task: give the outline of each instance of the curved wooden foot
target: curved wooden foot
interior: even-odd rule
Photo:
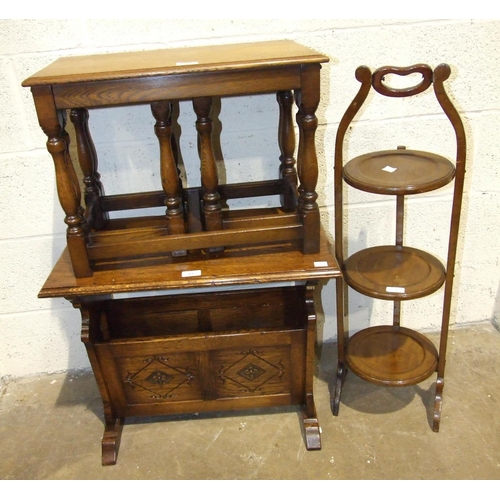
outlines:
[[[338,416],[339,412],[341,393],[346,377],[347,373],[347,367],[342,363],[338,363],[337,368],[337,373],[335,381],[335,385],[331,399],[331,409],[334,416]]]
[[[317,417],[313,394],[307,394],[306,399],[306,403],[303,409],[303,423],[306,446],[307,450],[321,450],[321,431]]]
[[[436,389],[434,409],[433,424],[433,432],[439,432],[439,428],[440,424],[442,407],[443,402],[442,400],[442,396],[444,385],[444,379],[438,376],[436,384]]]
[[[303,422],[304,426],[306,445],[307,450],[321,450],[321,430],[317,418],[304,418]]]
[[[116,464],[118,452],[124,420],[119,418],[114,421],[106,423],[102,441],[102,465],[112,465]]]

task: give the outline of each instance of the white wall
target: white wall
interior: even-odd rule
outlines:
[[[333,234],[333,152],[337,124],[359,87],[353,72],[361,63],[373,68],[389,64],[405,66],[423,61],[433,66],[446,61],[453,69],[447,86],[464,120],[468,138],[468,167],[452,321],[457,324],[495,320],[499,324],[500,276],[498,229],[500,225],[499,139],[500,119],[500,21],[482,20],[262,20],[179,20],[99,20],[57,19],[18,20],[0,20],[0,272],[3,280],[0,289],[0,377],[89,367],[79,336],[80,316],[64,299],[36,299],[39,291],[65,244],[65,226],[56,193],[52,161],[44,146],[46,139],[38,125],[30,91],[21,87],[21,81],[60,56],[288,38],[327,54],[331,60],[322,69],[322,101],[317,113],[320,124],[316,138],[321,170],[318,191],[324,227]],[[159,188],[157,141],[149,108],[141,107],[100,110],[91,114],[91,126],[107,193]],[[223,103],[221,139],[227,182],[263,178],[274,178],[279,154],[275,141],[277,113],[274,95],[233,99]],[[419,105],[410,112],[398,102],[382,110],[362,112],[347,151],[349,156],[375,148],[384,149],[403,144],[412,149],[428,149],[448,155],[453,149],[452,134],[436,108]],[[369,244],[393,241],[393,201],[348,190],[350,250]],[[420,246],[444,256],[450,187],[418,197],[410,203],[406,226],[416,229],[407,235],[407,243]],[[439,326],[442,294],[405,304],[402,322],[410,327],[432,330]],[[388,304],[352,295],[351,327],[355,329],[388,320]],[[183,129],[182,150],[191,186],[198,183],[192,108],[183,102],[181,123]],[[323,288],[322,297],[325,318],[319,328],[320,341],[335,340],[334,286],[332,282]]]

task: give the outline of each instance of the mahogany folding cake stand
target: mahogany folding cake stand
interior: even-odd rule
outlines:
[[[347,285],[358,292],[374,299],[388,300],[394,303],[393,324],[368,327],[349,337],[345,323],[348,310],[346,292],[341,280],[337,280],[338,362],[336,385],[332,400],[332,412],[338,414],[342,388],[348,368],[358,376],[372,383],[388,386],[405,386],[419,383],[437,372],[433,428],[437,433],[440,424],[445,362],[460,215],[464,181],[466,148],[464,129],[460,118],[445,91],[443,84],[450,75],[449,65],[441,64],[433,70],[428,65],[420,64],[407,68],[383,67],[372,73],[365,65],[357,68],[356,77],[361,84],[357,95],[343,116],[337,133],[335,155],[335,242],[336,256]],[[453,161],[434,153],[403,148],[365,153],[344,163],[343,154],[347,130],[372,89],[384,96],[398,98],[411,98],[426,91],[429,87],[433,88],[436,98],[454,130],[456,141],[456,156]],[[395,196],[396,202],[396,231],[394,243],[364,249],[346,257],[344,248],[346,244],[343,193],[344,182],[356,189],[370,193]],[[404,245],[405,197],[429,192],[447,185],[454,182],[448,240],[448,253],[444,262],[428,252]],[[422,333],[401,325],[401,302],[430,295],[444,286],[440,340],[438,348]],[[420,75],[420,81],[411,87],[398,89],[390,87],[387,82],[391,75],[405,76]],[[437,229],[428,224],[429,233]]]

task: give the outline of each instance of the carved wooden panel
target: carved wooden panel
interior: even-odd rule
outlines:
[[[290,392],[290,351],[289,346],[271,346],[273,347],[240,349],[219,351],[212,354],[211,359],[214,371],[216,392],[218,397],[241,397],[247,395],[260,395],[286,393]]]
[[[201,392],[195,354],[183,352],[184,353],[170,353],[166,355],[156,354],[147,357],[141,356],[122,357],[115,359],[120,381],[124,391],[127,404],[148,403],[166,401],[173,401],[197,399],[201,399]]]
[[[108,383],[109,394],[116,412],[126,415],[167,414],[194,411],[207,411],[253,407],[258,400],[260,406],[273,406],[281,404],[303,404],[308,318],[305,309],[304,287],[280,287],[254,291],[183,295],[119,300],[106,300],[92,304],[90,324],[95,341],[95,350],[100,369]]]
[[[180,402],[205,402],[207,409],[217,410],[217,401],[237,400],[267,396],[280,396],[283,404],[299,404],[303,401],[296,397],[303,392],[306,336],[305,329],[283,330],[269,329],[264,332],[259,330],[206,334],[192,334],[171,336],[160,339],[149,339],[100,342],[96,345],[96,351],[101,369],[110,383],[111,398],[122,412],[130,415],[144,414],[146,406],[153,407],[147,413],[160,414],[176,413]],[[274,406],[271,400],[262,400],[262,406]]]

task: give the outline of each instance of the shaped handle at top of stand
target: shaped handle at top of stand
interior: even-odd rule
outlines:
[[[433,71],[430,66],[423,64],[419,64],[407,67],[401,67],[385,66],[378,69],[373,73],[372,82],[373,88],[380,94],[390,97],[406,97],[418,94],[429,88],[433,81]],[[418,73],[423,77],[421,81],[415,85],[404,88],[394,88],[387,85],[384,81],[385,77],[392,74],[400,76],[406,76]]]

